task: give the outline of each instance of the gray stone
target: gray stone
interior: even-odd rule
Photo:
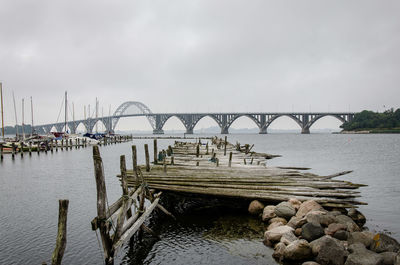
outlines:
[[[276,217],[276,215],[274,211],[275,211],[275,206],[271,205],[268,205],[270,206],[266,206],[263,210],[262,219],[262,221],[266,222],[275,217]]]
[[[294,216],[289,220],[288,225],[294,228],[295,229],[301,227],[306,223],[307,223],[307,219],[304,217],[302,218]]]
[[[276,245],[274,248],[274,253],[272,254],[273,258],[274,258],[278,261],[281,262],[283,259],[284,252],[286,248],[286,245],[283,243],[281,242],[277,244]]]
[[[280,240],[280,242],[285,243],[283,244],[288,245],[294,241],[298,240],[297,239],[297,238],[294,234],[293,232],[288,232],[284,234],[283,234]]]
[[[301,201],[295,198],[290,198],[288,202],[291,204],[292,204],[293,208],[297,211],[300,207],[302,203],[301,202]]]
[[[267,232],[268,231],[280,226],[284,226],[285,224],[281,222],[275,222],[271,223],[267,228]]]
[[[321,246],[325,244],[326,241],[335,240],[338,242],[338,240],[331,237],[332,236],[326,235],[322,237],[311,242],[310,241],[310,246],[312,250],[313,255],[316,256],[317,256],[320,250]]]
[[[264,208],[264,205],[260,202],[257,200],[253,200],[249,205],[248,210],[250,214],[254,215],[258,215],[262,213]]]
[[[266,231],[264,235],[266,239],[272,242],[276,242],[281,240],[282,235],[288,232],[293,232],[294,230],[294,229],[290,227],[285,225],[286,226],[282,226],[276,227],[268,231]]]
[[[376,253],[365,248],[364,244],[360,243],[356,243],[349,246],[349,250],[351,254],[348,257],[345,263],[345,265],[383,265],[383,257]]]
[[[329,215],[324,211],[310,211],[306,216],[306,218],[307,222],[317,224],[319,224],[325,227],[326,227],[330,224],[335,222],[336,220],[334,216],[330,215]]]
[[[388,265],[393,265],[395,262],[396,257],[397,253],[395,252],[385,252],[378,254],[381,255],[383,259],[383,264]]]
[[[348,211],[348,215],[359,227],[363,227],[364,226],[366,222],[366,218],[365,217],[362,213],[357,210],[353,208]]]
[[[278,217],[280,217],[284,218],[288,220],[293,216],[296,214],[296,210],[294,208],[291,203],[287,202],[282,202],[277,205],[276,204],[275,213]]]
[[[361,230],[358,226],[349,216],[345,215],[339,215],[335,217],[337,223],[345,224],[347,226],[347,230],[350,232],[352,232],[361,231]]]
[[[331,237],[325,237],[325,239],[321,241],[320,240],[320,244],[318,254],[316,258],[316,261],[321,264],[328,265],[343,265],[348,255],[348,253],[342,244],[337,240]]]
[[[285,226],[287,223],[286,219],[280,217],[276,217],[271,219],[267,222],[270,224],[276,222],[280,222],[284,224]]]
[[[400,265],[400,252],[398,252],[395,258],[395,260],[394,265]]]
[[[379,233],[374,236],[370,249],[378,253],[391,251],[389,252],[399,252],[400,250],[400,246],[398,242],[393,238],[387,235],[382,233]]]
[[[338,230],[340,231],[336,231],[333,235],[333,237],[339,240],[347,240],[349,235],[349,232],[342,230]]]
[[[312,257],[312,252],[308,242],[305,240],[301,239],[295,241],[291,243],[285,248],[284,253],[284,258],[288,260],[302,260],[307,259]]]
[[[303,238],[310,242],[321,237],[325,235],[324,229],[318,224],[310,223],[306,223],[306,224],[302,226],[302,232],[301,234],[302,238]]]
[[[325,229],[325,234],[333,236],[331,235],[334,235],[337,231],[341,230],[345,230],[347,229],[347,225],[343,224],[335,223],[333,223],[329,225],[328,228]]]
[[[321,265],[319,263],[312,261],[309,261],[302,263],[302,265]]]
[[[296,216],[301,218],[305,216],[308,213],[312,211],[323,210],[323,207],[315,201],[313,200],[309,200],[304,202],[303,202],[300,207],[296,214]]]
[[[373,241],[372,238],[368,237],[365,233],[361,232],[352,232],[354,233],[350,233],[347,242],[348,240],[349,245],[355,244],[356,243],[360,243],[364,244],[365,247],[368,248],[370,247]]]

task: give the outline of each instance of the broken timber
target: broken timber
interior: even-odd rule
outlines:
[[[95,230],[99,229],[104,253],[105,264],[110,265],[114,263],[114,257],[122,245],[134,235],[141,227],[147,229],[143,224],[146,219],[153,211],[160,201],[161,191],[153,196],[148,189],[146,184],[142,182],[141,185],[136,185],[129,191],[126,180],[126,173],[125,156],[121,156],[120,162],[122,189],[122,197],[115,202],[111,206],[107,208],[107,197],[103,165],[98,146],[93,146],[93,155],[97,193],[97,217],[92,220],[92,229]],[[145,209],[144,202],[145,197],[149,199],[151,204]],[[141,175],[140,168],[135,172],[136,178]],[[135,165],[136,159],[135,154],[136,148],[133,148],[134,152],[133,165]],[[135,208],[134,214],[132,214],[132,204]],[[140,197],[139,203],[136,202],[138,197]]]
[[[366,185],[352,183],[348,181],[334,180],[334,177],[350,173],[350,170],[328,176],[321,176],[306,172],[299,172],[309,168],[273,167],[266,167],[266,160],[276,156],[251,151],[254,145],[239,146],[240,144],[233,145],[222,139],[212,138],[211,145],[187,142],[176,142],[172,149],[174,164],[170,163],[172,157],[165,157],[165,163],[169,165],[167,170],[161,165],[152,165],[150,171],[145,171],[145,166],[137,166],[143,170],[143,177],[149,188],[159,190],[222,197],[232,197],[276,202],[285,201],[291,198],[296,198],[302,201],[312,199],[327,207],[351,208],[366,204],[355,199],[361,195],[355,189]],[[127,170],[127,187],[134,187],[137,180],[136,176],[132,170]],[[208,147],[215,151],[208,154]],[[246,160],[252,162],[244,164]]]

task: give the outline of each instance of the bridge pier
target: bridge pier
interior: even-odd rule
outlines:
[[[154,129],[153,132],[153,134],[164,134],[164,131],[161,129]]]
[[[305,128],[302,128],[301,134],[310,134],[310,131],[308,127],[303,127]]]
[[[187,129],[185,134],[193,134],[193,129]]]
[[[221,134],[229,134],[228,128],[226,127],[225,127],[221,129]]]
[[[264,128],[260,128],[259,134],[267,134],[267,128],[265,127],[266,128],[262,127]]]

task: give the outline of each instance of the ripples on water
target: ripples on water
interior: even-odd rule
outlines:
[[[18,156],[13,162],[8,155],[0,165],[0,237],[2,241],[0,245],[0,264],[40,264],[43,260],[49,263],[56,239],[58,211],[58,199],[69,199],[67,248],[63,260],[63,264],[102,264],[102,256],[95,234],[91,229],[90,221],[96,214],[96,191],[91,154],[91,148],[44,154],[33,154],[31,158],[27,155],[22,159]],[[230,142],[254,143],[256,151],[280,154],[284,156],[269,161],[269,165],[311,167],[313,172],[326,175],[345,170],[355,170],[352,174],[340,178],[370,185],[361,189],[362,201],[369,202],[368,206],[361,207],[361,211],[366,214],[368,220],[367,224],[371,230],[387,230],[393,232],[393,236],[399,240],[400,194],[400,135],[339,135],[317,134],[306,135],[290,134],[271,134],[267,135],[229,135]],[[272,251],[261,244],[262,232],[260,238],[243,236],[256,230],[247,227],[255,227],[252,223],[241,218],[232,218],[228,216],[189,215],[174,222],[165,218],[157,230],[162,240],[151,238],[150,242],[138,250],[126,246],[117,257],[117,263],[134,264],[275,264],[271,257]],[[106,174],[106,182],[109,202],[113,202],[122,194],[119,182],[115,177],[119,169],[119,155],[125,154],[130,162],[130,147],[132,143],[100,147]],[[143,143],[153,144],[151,140],[134,140],[139,150],[139,163],[143,163]],[[165,148],[174,141],[159,140],[159,148]]]

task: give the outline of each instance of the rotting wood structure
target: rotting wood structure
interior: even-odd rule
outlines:
[[[215,137],[209,142],[183,142],[175,141],[174,145],[158,153],[157,144],[157,139],[154,139],[153,160],[151,165],[148,145],[145,143],[145,165],[137,165],[137,151],[136,146],[132,145],[132,170],[126,170],[125,156],[121,156],[120,163],[121,172],[118,176],[121,182],[123,196],[108,208],[103,166],[98,147],[93,146],[93,154],[97,191],[97,206],[98,216],[92,220],[92,229],[100,231],[106,264],[113,264],[114,256],[123,243],[130,239],[140,228],[152,232],[143,223],[156,207],[168,215],[174,217],[159,202],[162,191],[174,192],[201,196],[239,198],[247,200],[257,199],[261,201],[276,202],[285,201],[291,198],[296,198],[302,201],[313,199],[325,207],[340,208],[352,208],[366,203],[356,200],[360,195],[356,189],[365,185],[352,183],[348,181],[332,179],[351,172],[347,171],[327,176],[322,176],[302,171],[310,168],[286,167],[267,167],[266,161],[276,156],[252,151],[253,146],[247,145],[242,146],[238,143],[234,145],[225,140]],[[144,207],[145,198],[150,202],[148,208]]]
[[[141,167],[144,179],[150,188],[156,190],[224,197],[232,197],[276,202],[285,201],[291,198],[296,198],[302,201],[312,199],[326,207],[351,208],[366,204],[355,199],[360,196],[356,189],[366,185],[358,184],[347,181],[332,179],[335,177],[350,173],[351,171],[342,172],[328,176],[322,176],[302,171],[308,168],[274,167],[266,167],[266,160],[275,157],[270,155],[251,151],[252,146],[246,145],[234,145],[222,139],[214,138],[211,143],[175,142],[174,146],[169,148],[171,155],[165,157],[164,161],[160,161],[151,166],[149,170],[145,170],[145,166]],[[132,170],[127,170],[127,177],[128,188],[137,184],[137,179]]]

